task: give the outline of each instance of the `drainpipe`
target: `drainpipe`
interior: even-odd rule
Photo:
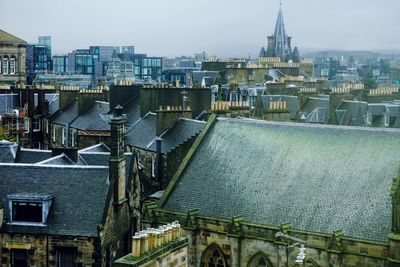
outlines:
[[[48,241],[48,237],[46,234],[46,266],[48,267],[49,265],[49,246]]]
[[[67,123],[66,126],[66,133],[65,137],[66,141],[66,145],[64,146],[69,147],[69,123]]]
[[[159,183],[160,187],[160,189],[161,191],[163,187],[162,171],[162,160],[161,147],[161,143],[162,139],[158,137],[156,139],[156,163],[155,161],[156,167],[156,178]]]

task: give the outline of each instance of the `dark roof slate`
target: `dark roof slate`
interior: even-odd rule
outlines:
[[[6,207],[5,219],[8,220],[8,213],[7,195],[20,193],[43,194],[53,194],[54,198],[48,218],[47,226],[26,226],[6,224],[2,227],[1,232],[16,233],[57,235],[76,236],[97,236],[97,226],[101,223],[108,193],[108,168],[104,167],[81,167],[28,165],[12,164],[1,164],[1,170],[2,174],[0,177],[0,195],[3,206]]]
[[[156,136],[156,114],[149,112],[144,117],[139,120],[128,130],[126,135],[127,137],[127,144],[139,148],[146,149],[151,143]]]
[[[22,148],[18,151],[17,156],[15,162],[18,163],[36,163],[42,161],[43,161],[52,157],[52,151],[48,150],[27,149]]]
[[[161,145],[161,153],[166,154],[178,146],[182,144],[186,141],[197,135],[205,126],[205,122],[190,119],[180,118],[168,129],[160,136],[162,138]],[[156,151],[156,141],[154,140],[148,148],[148,149],[152,151]]]
[[[109,102],[96,101],[84,114],[77,116],[75,120],[71,123],[70,127],[81,130],[104,131],[109,131],[110,129],[109,121],[107,116],[101,116],[106,115],[109,111]]]
[[[10,142],[6,140],[0,140],[0,163],[11,163],[15,162],[16,154],[17,154],[18,146],[16,143]]]
[[[55,113],[52,119],[52,123],[54,123],[66,126],[66,125],[71,123],[78,115],[78,100],[76,99],[74,99],[72,103],[63,110],[59,110],[59,111]]]
[[[185,211],[196,208],[203,214],[215,217],[231,218],[236,215],[242,215],[247,220],[262,224],[279,224],[291,221],[294,228],[320,232],[330,233],[343,228],[345,235],[374,240],[387,240],[387,236],[391,229],[391,204],[390,191],[392,180],[397,174],[400,163],[399,153],[400,149],[400,131],[393,129],[378,129],[355,127],[326,126],[305,124],[277,123],[251,120],[227,119],[219,118],[207,134],[191,159],[189,164],[164,203],[163,208],[170,210]]]

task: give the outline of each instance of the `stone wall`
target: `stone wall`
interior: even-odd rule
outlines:
[[[99,262],[96,261],[97,256],[95,252],[95,243],[93,238],[83,237],[46,236],[41,235],[15,234],[0,233],[0,266],[10,266],[11,249],[14,248],[28,249],[28,266],[57,266],[57,251],[58,249],[67,247],[76,249],[76,260],[77,266],[87,267],[94,266],[99,266]]]
[[[22,83],[26,84],[26,45],[0,45],[0,58],[3,59],[6,55],[8,58],[15,57],[16,70],[15,74],[4,75],[2,70],[0,76],[0,84],[8,84],[13,85],[16,83]]]
[[[399,251],[399,242],[395,237],[390,242],[378,242],[346,237],[340,234],[333,234],[317,233],[292,229],[288,226],[261,225],[243,221],[240,216],[232,218],[232,220],[218,219],[198,215],[195,210],[185,213],[166,211],[159,209],[150,209],[146,213],[144,222],[154,226],[173,220],[179,220],[184,229],[183,235],[190,235],[189,250],[189,266],[200,266],[202,255],[209,245],[216,245],[223,251],[228,266],[241,266],[246,267],[254,256],[260,253],[266,257],[273,266],[295,266],[295,261],[298,251],[298,246],[294,246],[294,249],[287,252],[287,245],[291,245],[295,242],[288,239],[274,236],[279,231],[305,241],[307,266],[338,266],[345,267],[368,266],[400,266],[400,259],[395,251]]]

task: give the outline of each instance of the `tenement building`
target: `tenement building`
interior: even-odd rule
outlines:
[[[304,261],[305,266],[371,266],[400,266],[400,184],[399,167],[400,131],[393,129],[379,129],[270,122],[247,119],[218,118],[213,115],[197,138],[160,199],[146,202],[144,223],[155,227],[177,219],[189,237],[189,266],[212,267],[295,266],[300,245],[304,245],[306,251]]]
[[[140,197],[137,161],[132,154],[124,153],[124,128],[122,114],[118,113],[110,122],[112,139],[110,150],[103,143],[77,152],[71,148],[62,148],[51,151],[43,151],[23,149],[10,142],[1,142],[0,150],[0,266],[111,266],[113,261],[131,251],[130,237],[137,229],[139,204],[132,200]]]
[[[26,49],[27,43],[23,40],[8,33],[0,29],[0,84],[14,85],[25,84],[26,82]]]

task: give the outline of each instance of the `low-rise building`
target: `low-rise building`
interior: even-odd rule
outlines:
[[[26,51],[27,43],[23,40],[15,36],[0,29],[0,85],[4,84],[13,85],[24,86],[26,83]]]

